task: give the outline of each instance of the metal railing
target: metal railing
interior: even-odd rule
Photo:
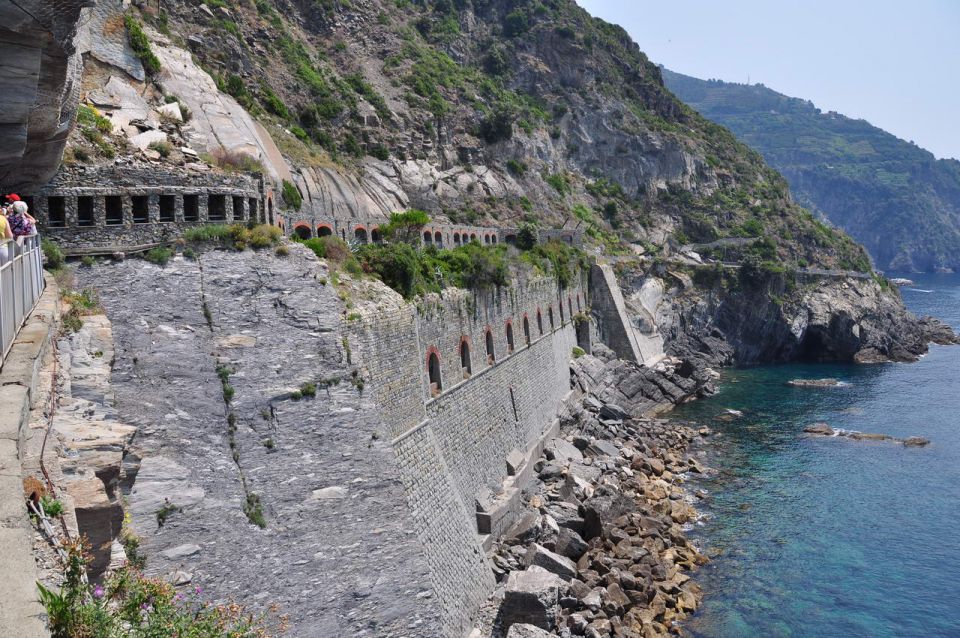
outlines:
[[[26,318],[36,305],[44,288],[42,268],[43,259],[39,235],[21,237],[19,241],[0,239],[0,368]]]

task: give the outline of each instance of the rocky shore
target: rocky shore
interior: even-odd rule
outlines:
[[[676,623],[699,607],[702,592],[689,575],[708,559],[687,540],[683,529],[697,518],[692,495],[684,489],[684,476],[707,471],[695,454],[695,445],[711,433],[706,427],[696,430],[647,415],[711,390],[709,370],[702,370],[680,395],[664,394],[659,404],[623,393],[648,384],[674,385],[677,370],[654,373],[649,369],[585,357],[574,363],[575,379],[587,390],[562,423],[561,436],[550,442],[535,467],[537,475],[525,492],[528,507],[492,552],[499,586],[482,613],[485,626],[474,635],[507,638],[546,636],[631,637],[663,636],[679,631]],[[603,398],[618,394],[626,405],[613,404]]]

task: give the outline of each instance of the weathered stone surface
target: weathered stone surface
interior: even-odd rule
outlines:
[[[588,545],[579,534],[569,528],[563,527],[559,529],[556,545],[556,552],[573,560],[577,560],[586,552]]]
[[[432,591],[428,565],[410,519],[408,505],[389,444],[371,435],[380,426],[369,399],[353,385],[341,338],[343,305],[332,286],[322,286],[316,278],[328,275],[312,254],[295,245],[284,260],[262,253],[206,252],[198,262],[175,260],[163,269],[138,259],[80,269],[78,285],[95,287],[113,324],[117,350],[111,379],[120,421],[139,425],[137,441],[143,449],[143,462],[129,499],[134,531],[141,534],[151,576],[174,574],[186,560],[194,584],[218,599],[234,599],[257,611],[275,602],[291,619],[292,635],[362,635],[376,622],[378,636],[410,636],[413,622],[419,635],[442,636],[436,595]],[[229,410],[237,416],[233,450],[229,444],[227,412],[216,367],[229,366],[229,382],[235,391]],[[267,526],[261,530],[244,516],[242,471],[248,491],[259,496]],[[345,381],[319,389],[314,399],[288,400],[290,388],[332,377]],[[313,490],[331,486],[347,488],[348,497],[313,501]],[[240,334],[257,338],[254,347],[221,347],[219,339]],[[157,531],[156,512],[167,499],[180,509]],[[163,552],[195,543],[203,550],[184,559],[170,559]],[[203,315],[204,298],[211,313],[212,331]]]
[[[504,598],[500,608],[501,619],[503,627],[507,628],[516,623],[527,623],[543,629],[550,629],[555,625],[560,588],[562,581],[559,577],[538,566],[532,566],[524,570],[511,572],[506,583]]]
[[[506,638],[549,638],[555,634],[530,624],[522,623],[511,625]]]
[[[557,575],[565,580],[569,580],[575,576],[577,572],[576,564],[568,558],[560,555],[549,550],[541,545],[534,543],[528,549],[524,560],[525,566],[537,566]]]

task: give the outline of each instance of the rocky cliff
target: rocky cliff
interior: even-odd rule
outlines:
[[[58,167],[76,111],[81,71],[81,61],[75,41],[84,8],[92,4],[92,0],[22,0],[0,3],[0,84],[3,88],[0,98],[0,184],[6,192],[36,188],[51,178]]]
[[[864,245],[880,269],[907,271],[955,270],[960,264],[960,163],[955,159],[937,160],[931,153],[868,123],[833,112],[825,113],[806,100],[786,96],[764,86],[702,80],[663,69],[665,83],[673,92],[703,115],[732,130],[739,138],[763,154],[770,164],[785,175],[800,203],[822,214]]]
[[[820,222],[792,201],[785,180],[731,134],[681,103],[663,84],[660,72],[620,28],[593,18],[571,1],[392,2],[365,0],[350,3],[267,0],[233,5],[169,0],[159,13],[151,2],[130,11],[149,41],[132,62],[126,31],[111,30],[123,7],[110,5],[92,44],[85,76],[85,99],[109,119],[105,140],[87,122],[75,139],[71,163],[150,163],[196,167],[223,157],[250,156],[276,184],[289,179],[303,197],[302,210],[308,214],[370,217],[409,207],[425,208],[434,218],[493,225],[575,226],[585,231],[591,251],[608,255],[641,255],[650,267],[670,263],[682,245],[705,246],[694,257],[747,263],[764,278],[812,268],[867,273],[871,267],[866,252],[846,235]],[[740,362],[803,357],[849,359],[871,346],[865,340],[818,355],[797,317],[825,312],[824,325],[838,327],[841,313],[873,324],[873,336],[888,330],[922,334],[895,293],[868,293],[873,305],[846,304],[849,282],[829,276],[818,283],[821,296],[839,300],[814,311],[812,296],[757,287],[751,304],[740,303],[745,294],[726,287],[711,292],[710,322],[693,320],[704,299],[681,296],[678,316],[691,317],[688,331],[659,330],[643,297],[657,292],[648,286],[631,306],[642,333],[669,341],[700,327],[713,329],[723,313],[756,315],[756,308],[796,308],[799,315],[782,314],[762,330],[728,337]],[[906,358],[888,347],[875,349],[878,357]],[[170,153],[161,154],[154,142],[171,143]],[[925,346],[915,344],[906,349],[915,357]],[[748,342],[760,333],[765,341],[751,348]],[[122,155],[101,152],[112,142]],[[881,315],[901,318],[897,322],[871,319]],[[180,122],[169,116],[175,102]]]

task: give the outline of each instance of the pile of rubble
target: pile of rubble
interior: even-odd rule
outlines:
[[[698,516],[682,486],[684,474],[706,472],[698,460],[688,455],[691,444],[711,434],[708,429],[694,430],[658,419],[631,416],[623,407],[598,400],[606,391],[587,394],[563,428],[564,434],[549,443],[536,466],[537,478],[525,491],[528,508],[494,549],[493,560],[500,586],[488,610],[489,636],[515,638],[557,635],[630,638],[667,635],[676,629],[675,623],[699,607],[701,591],[688,574],[708,560],[685,538],[683,527]],[[616,369],[620,382],[644,383],[648,370],[635,367],[633,373],[625,374],[623,368],[607,363],[605,369]]]

